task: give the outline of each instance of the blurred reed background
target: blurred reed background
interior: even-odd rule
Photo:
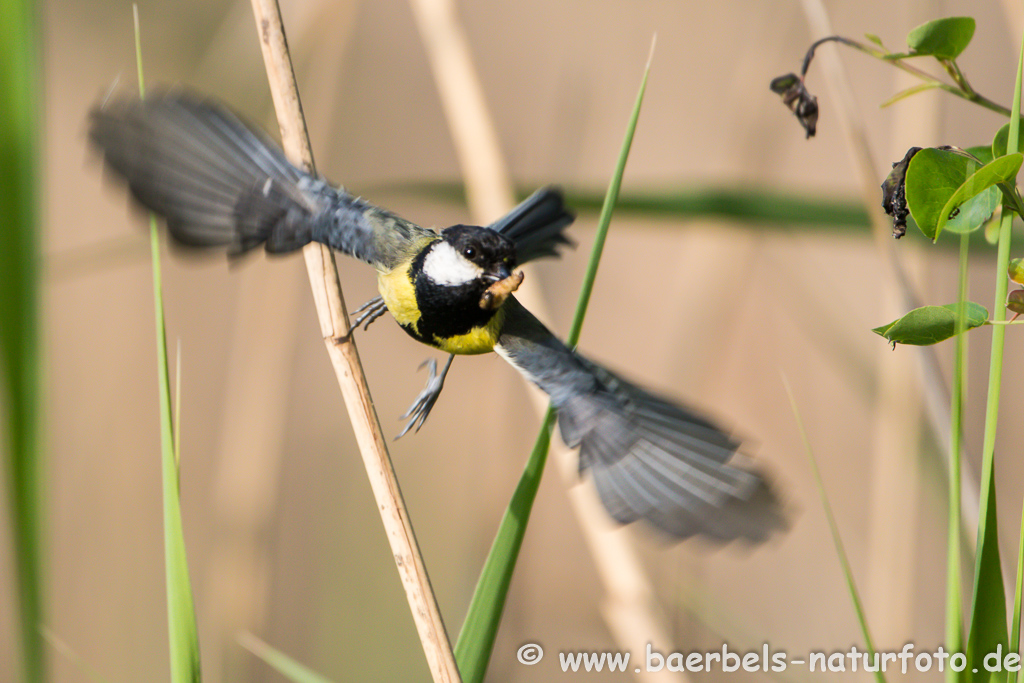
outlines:
[[[752,222],[678,213],[617,211],[580,348],[639,382],[707,410],[746,437],[746,449],[773,471],[795,513],[792,531],[766,547],[714,549],[697,541],[667,548],[638,528],[622,532],[642,556],[676,649],[757,648],[764,642],[795,657],[812,650],[847,650],[861,638],[780,376],[788,376],[821,466],[879,649],[932,649],[943,640],[945,521],[944,433],[933,431],[917,348],[890,349],[869,330],[903,312],[889,264],[890,242],[873,238],[870,227]],[[207,681],[280,680],[236,643],[233,634],[249,630],[338,682],[426,680],[426,667],[318,329],[301,258],[187,259],[174,250],[163,266],[169,345],[181,344],[183,513]],[[909,146],[986,144],[1003,120],[957,99],[929,93],[881,110],[877,105],[908,84],[893,70],[853,51],[841,53],[867,146],[853,150],[820,60],[808,80],[822,107],[818,136],[810,142],[767,85],[773,76],[796,70],[808,45],[821,35],[797,2],[544,1],[460,3],[458,10],[510,179],[524,191],[552,182],[592,197],[602,194],[613,167],[653,33],[659,40],[622,194],[777,191],[847,205],[866,196],[879,214],[877,185]],[[143,222],[85,147],[85,113],[114,83],[134,87],[132,10],[128,2],[42,2],[44,123],[43,198],[47,627],[108,681],[164,680],[167,667],[156,380],[150,270]],[[441,226],[473,220],[464,202],[412,186],[464,181],[451,131],[411,5],[404,0],[302,0],[282,7],[319,172],[420,224]],[[392,445],[393,458],[449,631],[456,636],[480,567],[540,423],[521,378],[495,356],[459,359],[426,427]],[[621,649],[603,615],[606,593],[552,462],[542,486],[489,671],[490,681],[558,680],[557,651]],[[147,83],[185,84],[216,95],[271,131],[277,131],[248,2],[152,0],[139,5]],[[959,62],[976,90],[1008,106],[1023,15],[1017,2],[835,0],[826,6],[834,32],[857,38],[872,32],[897,51],[909,29],[929,19],[959,14],[977,17],[976,37]],[[401,415],[426,379],[416,366],[431,354],[385,318],[357,339],[386,434],[398,434]],[[1016,550],[1022,469],[1016,452],[1023,437],[1020,334],[1010,329],[998,455],[1003,552]],[[546,323],[564,336],[598,215],[582,209],[572,232],[580,246],[560,259],[532,266],[523,288],[547,306]],[[956,252],[911,234],[894,247],[923,302],[955,301]],[[0,678],[15,676],[18,649],[8,526],[0,526]],[[989,329],[972,332],[967,432],[969,456],[980,451]],[[347,259],[339,267],[350,308],[375,295],[373,271]],[[975,248],[972,298],[990,307],[992,248]],[[78,665],[51,650],[53,681],[89,680]],[[518,664],[515,650],[525,642],[542,643],[549,658],[532,668]],[[856,161],[867,149],[872,161],[863,183]],[[936,349],[947,377],[952,344]],[[790,670],[784,680],[810,679],[806,671]]]

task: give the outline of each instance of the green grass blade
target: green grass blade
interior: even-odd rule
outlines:
[[[201,680],[200,658],[193,597],[189,578],[180,505],[179,471],[176,453],[170,391],[170,379],[162,294],[159,236],[155,217],[150,217],[150,235],[153,276],[159,390],[165,560],[171,678],[172,683],[193,683]],[[138,15],[138,9],[135,5],[135,33],[140,95],[144,95],[144,85]]]
[[[546,461],[555,418],[555,411],[549,407],[523,474],[502,520],[479,579],[454,651],[463,683],[479,683],[483,680],[492,651],[511,580]],[[576,346],[592,290],[600,258],[636,128],[650,68],[649,58],[616,166],[608,189],[567,344]]]
[[[864,639],[869,660],[874,661],[876,651],[872,640],[863,608],[848,559],[814,455],[808,438],[791,388],[787,379],[783,375],[783,380],[800,435],[814,478],[833,539],[835,549],[843,570],[848,589]],[[879,666],[874,673],[877,683],[885,683],[886,679]]]
[[[151,235],[153,255],[154,292],[156,315],[160,408],[165,560],[171,675],[172,683],[193,683],[201,680],[199,649],[193,598],[189,577],[180,504],[180,487],[171,409],[169,371],[164,323],[159,253],[159,240],[155,219],[151,219]]]
[[[522,476],[501,521],[498,531],[483,567],[454,651],[463,683],[475,683],[483,680],[489,662],[507,595],[530,515],[546,462],[554,423],[555,411],[549,408]]]
[[[964,672],[966,679],[980,683],[1006,674],[990,674],[984,670],[983,659],[985,655],[996,652],[998,648],[1006,652],[1008,640],[1005,595],[996,527],[996,488],[990,464],[983,472],[982,495],[980,513],[978,544],[972,606],[971,626],[967,643],[967,667]],[[1001,327],[996,325],[992,334]],[[977,668],[977,673],[968,673]]]
[[[180,432],[181,426],[180,422],[181,416],[181,344],[179,339],[177,344],[176,355],[176,360],[175,387],[174,396],[175,404],[173,410],[173,415],[174,419],[173,430],[174,456],[175,465],[180,471]]]
[[[981,492],[975,578],[972,602],[971,626],[967,646],[967,666],[965,673],[978,669],[967,678],[976,681],[986,681],[996,677],[1002,678],[1005,674],[990,674],[984,670],[982,658],[1001,646],[1005,652],[1008,642],[1006,606],[998,543],[994,465],[994,450],[1000,398],[1002,367],[1006,325],[995,324],[992,333],[989,380],[982,457]],[[996,323],[1006,320],[1007,273],[1010,251],[1012,211],[1005,207],[1000,222],[997,251],[995,298],[993,318]],[[1020,113],[1021,83],[1024,67],[1024,38],[1022,41],[1010,121],[1018,120]],[[1008,154],[1019,151],[1018,126],[1010,126],[1007,147]]]
[[[1022,599],[1022,592],[1024,592],[1024,506],[1022,506],[1020,538],[1018,545],[1017,567],[1013,608],[1013,614],[1011,622],[1011,631],[1008,652],[1019,652],[1020,636],[1020,626]],[[1008,675],[1008,683],[1016,683],[1019,671],[1010,671]]]
[[[620,191],[622,178],[631,147],[646,87],[654,46],[652,41],[651,51],[627,129],[625,138],[621,147],[615,170],[605,196],[592,249],[585,273],[572,324],[566,343],[573,348],[578,342],[586,311],[588,306],[611,219]]]
[[[22,677],[29,683],[46,681],[46,656],[40,629],[43,619],[42,474],[39,296],[41,275],[38,201],[39,195],[39,71],[37,61],[36,3],[26,0],[0,0],[0,127],[0,270],[0,401],[5,422],[0,453],[6,464],[7,494],[17,598]]]
[[[239,643],[246,649],[261,659],[284,677],[294,683],[332,683],[329,679],[298,662],[286,654],[273,647],[251,634],[245,632],[239,636]]]
[[[966,323],[969,253],[969,236],[965,233],[960,236],[957,332],[955,339],[955,350],[951,402],[950,462],[948,484],[947,554],[946,629],[946,647],[951,652],[962,652],[963,636],[961,554],[961,478],[963,401],[966,389],[966,355],[967,335],[963,333]],[[960,675],[947,666],[945,676],[947,683],[954,683],[960,679]]]

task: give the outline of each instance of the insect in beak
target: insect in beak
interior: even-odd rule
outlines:
[[[484,310],[496,310],[503,304],[510,294],[518,289],[524,278],[524,274],[522,270],[517,270],[506,277],[493,283],[487,289],[482,295],[479,302],[480,308]]]

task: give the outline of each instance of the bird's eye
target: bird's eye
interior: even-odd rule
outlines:
[[[468,259],[472,259],[476,256],[476,252],[475,248],[471,247],[466,247],[463,251],[463,255]]]

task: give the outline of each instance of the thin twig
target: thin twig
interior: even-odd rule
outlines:
[[[349,328],[346,309],[332,253],[326,246],[315,243],[306,246],[304,252],[323,337],[342,391],[368,475],[434,682],[453,683],[460,680],[453,653],[401,494],[353,339],[347,335]],[[277,0],[251,0],[286,156],[312,173],[313,161]]]
[[[915,76],[929,85],[1008,117],[1011,109],[992,101],[973,90],[953,60],[941,60],[946,71],[957,82],[957,86],[946,83],[917,67],[906,62],[906,58],[899,58],[885,50],[876,48],[861,42],[837,35],[831,35],[814,42],[808,50],[802,64],[801,77],[805,76],[817,47],[826,42],[837,42],[889,63],[895,67]]]

